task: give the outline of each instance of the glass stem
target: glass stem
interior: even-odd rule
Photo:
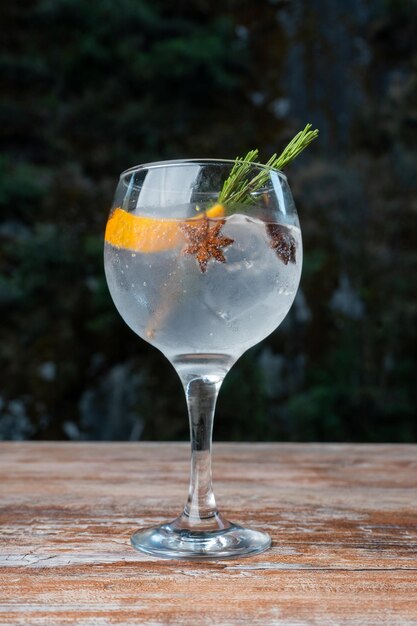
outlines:
[[[207,375],[203,376],[189,375],[180,375],[184,387],[189,415],[191,439],[191,470],[189,494],[183,513],[177,521],[177,527],[206,531],[225,529],[229,524],[222,519],[218,512],[212,486],[211,455],[213,420],[217,396],[225,375]]]

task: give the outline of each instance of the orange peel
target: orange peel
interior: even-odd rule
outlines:
[[[111,214],[107,223],[105,234],[105,240],[108,244],[140,253],[156,253],[175,248],[184,241],[184,236],[180,228],[181,222],[176,220],[164,220],[148,217],[135,215],[117,207]],[[213,219],[223,217],[225,213],[224,205],[216,204],[205,212],[186,221],[202,219],[203,215]]]

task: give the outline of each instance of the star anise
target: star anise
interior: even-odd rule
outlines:
[[[270,223],[266,225],[270,240],[270,245],[275,251],[277,255],[286,266],[288,262],[295,263],[296,261],[296,242],[290,231],[290,229],[284,226]]]
[[[221,229],[225,222],[225,219],[218,220],[212,228],[210,228],[210,222],[205,214],[203,217],[180,225],[181,230],[187,239],[188,243],[182,250],[183,255],[189,254],[195,256],[203,273],[206,272],[208,261],[212,258],[223,263],[227,262],[221,249],[234,243],[234,240],[221,234]]]

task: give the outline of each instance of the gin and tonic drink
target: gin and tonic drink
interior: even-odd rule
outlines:
[[[277,328],[289,311],[299,284],[302,262],[301,235],[295,208],[286,178],[282,173],[267,169],[263,187],[249,196],[249,202],[226,205],[217,202],[220,189],[232,166],[228,161],[191,160],[157,163],[133,168],[122,174],[107,226],[104,255],[106,276],[111,295],[121,316],[135,333],[162,351],[175,367],[184,386],[189,411],[192,455],[189,497],[183,513],[173,522],[136,532],[131,541],[135,547],[149,553],[169,558],[222,558],[259,552],[270,546],[270,538],[264,533],[242,527],[224,520],[217,510],[211,484],[211,437],[214,408],[220,386],[228,370],[247,349],[262,340]],[[254,178],[263,166],[251,164],[250,173]]]

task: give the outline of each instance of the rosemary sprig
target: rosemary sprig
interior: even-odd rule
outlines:
[[[219,204],[232,203],[251,203],[250,194],[264,186],[268,179],[269,175],[269,170],[262,169],[256,176],[249,180],[248,175],[251,169],[252,164],[256,163],[259,153],[257,149],[249,151],[245,157],[237,157],[235,161],[229,176],[224,183],[218,199]],[[318,129],[312,130],[312,124],[307,124],[305,128],[296,135],[289,143],[278,157],[275,152],[264,166],[273,169],[282,169],[299,155],[318,135]]]

